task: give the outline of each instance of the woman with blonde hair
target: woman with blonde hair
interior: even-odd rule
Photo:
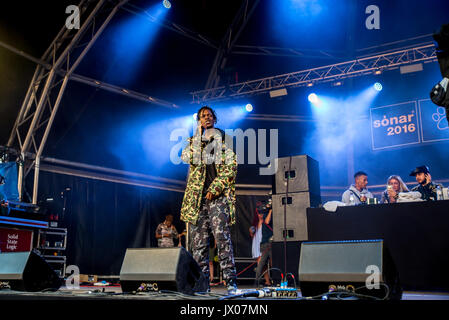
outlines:
[[[386,190],[382,193],[381,202],[382,203],[396,203],[400,192],[409,192],[409,190],[399,175],[391,175],[387,180],[387,186]]]

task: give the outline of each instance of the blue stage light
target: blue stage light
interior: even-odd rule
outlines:
[[[163,0],[163,5],[166,9],[170,9],[171,8],[171,4],[170,1],[166,0]]]
[[[374,84],[374,86],[375,90],[379,91],[383,90],[381,89],[383,88],[381,83],[377,82]]]
[[[247,104],[245,107],[246,111],[248,112],[252,112],[253,110],[253,106],[251,104]]]
[[[169,12],[169,10],[165,9],[160,1],[145,10],[148,15],[129,15],[122,20],[120,20],[108,30],[114,34],[113,39],[110,43],[107,57],[101,57],[108,60],[109,67],[104,80],[125,87],[129,87],[143,71],[142,65],[150,59],[151,49],[154,45],[157,39],[161,25],[158,21],[162,21]]]
[[[313,104],[319,103],[318,102],[319,100],[317,95],[314,93],[312,93],[308,95],[308,99],[310,103],[311,102]]]

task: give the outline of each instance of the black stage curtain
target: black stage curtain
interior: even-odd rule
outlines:
[[[58,214],[60,227],[68,228],[67,249],[65,253],[67,257],[67,265],[78,265],[82,274],[110,275],[119,275],[126,248],[157,247],[157,241],[154,236],[157,225],[165,219],[165,215],[170,214],[174,215],[174,224],[179,233],[185,229],[185,224],[179,219],[183,193],[153,189],[53,173],[41,171],[39,184],[40,204],[47,207],[47,216]],[[252,242],[248,230],[252,223],[255,210],[256,200],[268,198],[263,196],[243,196],[237,196],[236,207],[236,223],[231,229],[235,257],[251,257],[251,248]],[[66,210],[63,218],[62,216],[64,201],[60,194],[63,190],[66,195]],[[30,173],[26,185],[31,186],[32,175]],[[44,201],[52,197],[54,201]],[[71,191],[64,191],[69,187]]]
[[[184,229],[183,223],[179,221],[179,215],[183,193],[153,189],[57,174],[41,172],[39,188],[42,200],[53,197],[54,201],[49,203],[47,217],[50,213],[59,215],[60,226],[68,228],[67,248],[66,252],[68,265],[73,264],[79,266],[81,274],[118,275],[127,248],[157,247],[157,241],[154,236],[157,225],[165,219],[165,215],[172,214],[175,219],[174,223],[180,233]],[[67,196],[66,213],[62,220],[63,200],[60,193],[70,187],[70,192],[65,192]]]

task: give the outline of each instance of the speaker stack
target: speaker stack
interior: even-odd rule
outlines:
[[[309,207],[317,207],[321,201],[320,190],[319,165],[317,161],[306,155],[277,158],[277,171],[275,175],[275,191],[273,195],[273,241],[283,241],[285,236],[287,241],[303,241],[308,239],[306,209]],[[284,230],[284,214],[285,212],[286,224]]]
[[[306,155],[299,155],[276,159],[277,170],[273,182],[273,197],[272,201],[273,219],[273,241],[272,245],[273,263],[273,267],[277,268],[285,272],[290,273],[297,277],[301,241],[308,241],[306,208],[311,207],[317,207],[321,203],[319,169],[319,165],[317,161]]]

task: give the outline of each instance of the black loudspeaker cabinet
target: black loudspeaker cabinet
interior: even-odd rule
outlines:
[[[273,241],[283,241],[285,232],[287,241],[303,241],[308,240],[307,219],[307,208],[312,207],[317,207],[319,204],[321,199],[307,192],[298,192],[294,193],[289,193],[287,198],[285,194],[277,194],[272,196],[273,220]],[[285,209],[286,223],[286,229],[284,229],[284,211]]]
[[[129,292],[136,291],[141,284],[146,284],[158,291],[159,290],[167,290],[176,291],[187,294],[193,294],[196,292],[206,292],[208,288],[208,283],[209,279],[204,275],[199,266],[188,251],[182,247],[178,248],[128,248],[126,252],[120,273],[120,282],[123,292]]]
[[[303,242],[301,246],[299,268],[298,272],[301,292],[303,297],[320,295],[332,291],[347,293],[351,294],[355,292],[356,294],[383,299],[392,299],[397,300],[401,299],[402,291],[394,262],[383,240],[356,240],[351,241],[307,242]],[[367,284],[373,286],[378,279],[378,287],[367,288]]]
[[[8,282],[12,290],[19,291],[26,291],[35,292],[45,290],[50,290],[55,291],[59,289],[61,285],[61,280],[56,273],[42,257],[33,251],[29,251],[25,252],[16,252],[0,253],[0,281]]]
[[[288,193],[301,192],[308,192],[315,196],[320,196],[320,190],[319,163],[315,160],[306,155],[299,155],[297,156],[280,158],[276,159],[277,169],[275,176],[275,186],[276,184],[275,193],[278,194],[285,194],[287,186],[287,179],[289,176],[288,187]]]

